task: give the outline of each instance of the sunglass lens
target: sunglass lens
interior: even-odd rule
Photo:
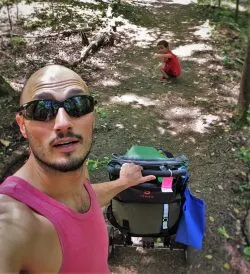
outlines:
[[[45,121],[53,119],[54,116],[53,113],[52,101],[48,100],[39,100],[34,103],[33,106],[29,107],[26,111],[30,111],[30,112],[32,115],[32,119],[40,121]]]
[[[75,96],[70,98],[64,102],[64,107],[66,111],[67,111],[69,115],[75,117],[79,117],[83,115],[87,114],[93,111],[94,107],[93,100],[93,98],[88,96]]]

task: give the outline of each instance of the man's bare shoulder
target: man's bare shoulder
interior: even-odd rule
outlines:
[[[6,195],[0,194],[0,242],[1,240],[1,236],[4,230],[6,230],[13,233],[13,236],[17,235],[18,236],[21,232],[22,238],[21,236],[22,241],[30,240],[34,240],[34,236],[35,237],[39,238],[45,235],[55,234],[55,230],[54,227],[46,218],[35,212],[22,202],[18,201],[13,198]]]
[[[27,226],[28,231],[26,232],[30,232],[33,230],[33,226],[29,226],[33,223],[36,224],[36,219],[33,211],[28,207],[24,204],[6,195],[0,194],[0,216],[1,224],[6,223],[6,225],[9,225],[10,223],[15,224],[19,224],[17,228],[17,230],[22,228],[23,227]]]
[[[13,230],[17,230],[24,229],[28,232],[23,231],[24,235],[25,234],[29,233],[36,228],[32,225],[35,225],[37,223],[37,219],[33,211],[27,206],[21,202],[18,201],[6,195],[0,194],[0,216],[1,228],[3,224],[7,225],[7,226],[11,224],[13,225],[17,225],[17,227],[13,227]]]
[[[29,255],[30,248],[32,244],[32,240],[35,235],[35,223],[36,225],[35,217],[31,210],[25,205],[19,202],[12,198],[5,195],[0,195],[0,254],[2,254],[0,260],[0,271],[19,271],[22,267]]]
[[[46,272],[50,270],[51,274],[55,268],[57,270],[60,265],[61,259],[60,246],[56,231],[51,223],[44,217],[36,213],[24,204],[8,196],[0,194],[0,254],[5,254],[4,256],[0,256],[0,273],[3,271],[2,266],[7,260],[11,261],[15,260],[16,265],[18,271],[22,270],[24,265],[29,265],[28,269],[31,273],[42,270]],[[50,262],[50,258],[46,256],[50,254],[51,249],[53,255],[56,260]],[[45,258],[49,264],[43,264],[41,258]],[[10,267],[12,271],[15,271],[13,262],[12,262]],[[40,267],[38,269],[34,269],[32,265]]]
[[[2,241],[6,241],[8,240],[13,243],[20,244],[26,244],[30,241],[31,243],[32,238],[35,237],[36,231],[37,226],[38,228],[37,219],[33,211],[28,207],[24,204],[6,195],[0,194],[0,246]]]

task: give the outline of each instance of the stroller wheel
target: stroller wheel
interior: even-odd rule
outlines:
[[[126,246],[131,246],[133,243],[130,235],[125,235],[127,234],[123,235],[123,245]]]
[[[185,260],[187,265],[191,265],[194,264],[197,259],[198,252],[199,251],[191,246],[187,246],[184,248],[184,252]]]
[[[108,253],[109,259],[113,258],[114,256],[114,249],[115,251],[114,242],[114,228],[113,226],[109,226],[108,228],[109,240]]]

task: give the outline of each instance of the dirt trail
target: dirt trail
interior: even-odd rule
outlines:
[[[154,250],[141,252],[128,248],[117,248],[115,258],[111,263],[111,268],[114,273],[238,273],[231,268],[227,270],[223,267],[225,263],[229,262],[225,248],[228,244],[217,231],[218,227],[225,226],[229,233],[234,233],[237,216],[235,216],[232,191],[233,179],[237,174],[229,174],[230,169],[237,173],[237,163],[232,151],[233,146],[228,133],[228,120],[232,113],[232,105],[237,97],[237,82],[232,81],[232,74],[238,75],[224,69],[218,57],[215,46],[209,36],[208,22],[203,18],[199,18],[198,7],[192,4],[184,5],[159,1],[147,7],[137,7],[139,12],[143,14],[141,25],[131,26],[125,31],[119,30],[119,35],[123,37],[121,45],[107,51],[100,52],[95,58],[100,58],[99,69],[91,73],[90,84],[99,102],[100,115],[103,107],[107,113],[98,117],[93,155],[99,158],[116,153],[123,153],[133,144],[147,145],[166,148],[176,155],[184,154],[188,156],[190,160],[191,189],[198,196],[202,197],[207,202],[207,231],[203,250],[197,255],[195,264],[189,267],[185,267],[183,254],[178,251],[166,251]],[[183,73],[180,78],[166,84],[160,83],[158,73],[156,69],[158,63],[151,58],[154,51],[155,41],[160,38],[166,38],[170,43],[172,48],[181,58]],[[93,181],[101,181],[108,176],[101,171],[93,175]],[[205,255],[212,255],[212,259],[207,259]],[[214,222],[209,221],[210,216],[214,218]],[[148,1],[140,1],[142,6]],[[198,34],[207,34],[203,38]]]

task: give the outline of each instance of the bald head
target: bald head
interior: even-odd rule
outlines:
[[[44,67],[33,73],[26,83],[23,89],[20,100],[20,105],[30,101],[35,100],[37,96],[45,94],[50,94],[64,92],[65,90],[74,89],[82,90],[82,93],[89,94],[89,91],[87,85],[79,75],[73,71],[63,66],[57,65],[49,65]]]

